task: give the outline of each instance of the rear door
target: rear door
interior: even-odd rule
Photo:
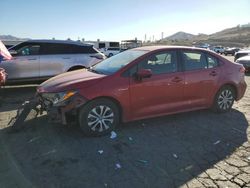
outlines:
[[[72,54],[72,47],[70,44],[56,43],[43,43],[41,51],[40,66],[40,77],[50,77],[64,72],[67,71],[70,66],[74,60],[74,56]]]
[[[41,47],[39,43],[33,43],[27,42],[12,48],[13,51],[14,49],[16,53],[11,60],[4,61],[3,66],[8,74],[8,79],[25,79],[38,78],[39,76],[39,68],[40,54],[39,56],[40,51],[40,47]]]
[[[177,55],[176,51],[172,50],[154,54],[140,62],[137,65],[134,69],[135,72],[141,69],[151,69],[153,75],[149,78],[145,78],[141,80],[137,80],[134,76],[130,78],[130,89],[131,107],[131,111],[134,119],[153,116],[178,111],[180,110],[183,102],[184,80],[184,72],[178,72],[177,59]]]
[[[207,106],[211,100],[211,98],[215,92],[220,73],[220,69],[219,64],[217,59],[210,54],[195,50],[185,50],[181,52],[183,65],[184,66],[185,74],[184,98],[186,102],[185,104],[185,108],[198,108]]]

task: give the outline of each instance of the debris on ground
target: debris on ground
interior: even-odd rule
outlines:
[[[113,139],[115,139],[117,136],[117,134],[113,131],[112,130],[110,138]]]
[[[102,154],[103,152],[103,150],[98,150],[98,153]]]
[[[128,137],[129,140],[132,141],[133,141],[133,138],[132,137]]]
[[[121,169],[122,168],[120,164],[118,163],[116,163],[116,169]]]
[[[174,152],[173,157],[177,159],[178,158],[177,153],[176,155]]]
[[[37,136],[39,137],[35,137],[29,140],[28,143],[34,142],[35,141],[41,138],[41,136]]]
[[[216,145],[220,143],[222,141],[218,140],[212,144]]]
[[[244,132],[238,129],[234,128],[231,128],[234,130],[240,133],[245,134]]]
[[[144,160],[136,160],[139,162],[144,164],[148,164],[148,161]]]

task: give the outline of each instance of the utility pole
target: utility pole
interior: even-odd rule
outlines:
[[[164,36],[164,32],[162,32],[161,35],[161,40],[163,40]]]

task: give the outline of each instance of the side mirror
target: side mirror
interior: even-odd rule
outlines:
[[[17,55],[17,51],[13,50],[11,50],[9,51],[11,55]]]
[[[141,69],[136,73],[136,77],[139,81],[140,80],[143,78],[150,78],[152,76],[152,72],[151,69]]]

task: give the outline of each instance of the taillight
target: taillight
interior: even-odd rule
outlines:
[[[239,71],[241,72],[239,73],[245,73],[245,69],[246,70],[243,66],[241,66]]]

